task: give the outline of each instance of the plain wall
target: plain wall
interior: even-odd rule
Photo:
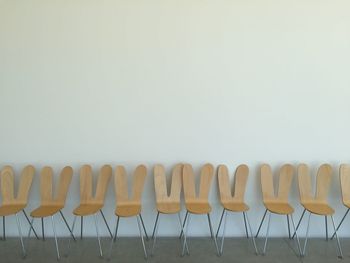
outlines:
[[[228,164],[232,176],[236,166],[245,162],[250,168],[250,175],[245,199],[251,208],[249,215],[255,233],[264,211],[260,187],[259,166],[263,163],[270,163],[275,171],[283,163],[297,164],[304,162],[310,165],[314,174],[321,163],[328,162],[334,166],[334,177],[329,199],[336,209],[335,222],[339,222],[345,211],[341,203],[338,173],[339,164],[350,161],[350,96],[350,2],[346,0],[247,0],[241,1],[217,0],[213,1],[195,0],[143,0],[107,1],[89,0],[31,1],[1,0],[0,6],[0,165],[13,165],[17,173],[27,164],[36,165],[37,173],[30,196],[27,212],[39,205],[39,170],[46,165],[54,166],[56,175],[65,164],[74,167],[74,176],[64,212],[70,224],[73,220],[72,209],[79,204],[79,168],[86,163],[92,164],[96,172],[102,164],[125,165],[130,173],[138,163],[146,164],[149,172],[143,197],[143,215],[150,235],[156,214],[152,169],[155,163],[164,163],[168,171],[178,162],[192,163],[196,171],[205,163]],[[178,235],[176,216],[163,216],[158,233],[163,236]],[[227,235],[244,235],[243,216],[238,214],[229,217]],[[209,200],[213,207],[212,219],[215,231],[221,212],[215,178]],[[190,235],[209,235],[206,216],[191,219]],[[115,225],[114,206],[114,191],[111,182],[104,210],[111,227]],[[273,236],[287,236],[286,217],[273,216],[271,232]],[[121,220],[120,235],[138,235],[135,219]],[[294,220],[298,219],[302,211],[299,201],[296,179],[293,181],[291,201],[295,208]],[[311,236],[324,236],[324,218],[313,216]],[[86,218],[85,235],[95,235],[93,218]],[[8,235],[18,235],[13,217],[7,220]],[[67,235],[67,229],[57,215],[58,235]],[[350,236],[350,217],[340,231],[340,236]],[[107,231],[100,217],[100,231],[107,236]],[[51,223],[47,219],[47,235],[51,233]],[[305,233],[306,219],[302,224],[300,235]],[[38,220],[35,225],[40,233],[40,225]],[[27,232],[28,225],[23,220],[23,226]]]

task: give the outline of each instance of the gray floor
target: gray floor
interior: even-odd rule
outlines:
[[[347,249],[350,245],[350,239],[341,239],[344,256],[343,260],[337,258],[337,254],[335,240],[326,242],[324,239],[309,239],[306,258],[301,259],[297,257],[295,243],[287,238],[271,238],[268,245],[267,256],[255,255],[251,243],[245,238],[229,238],[225,239],[224,252],[221,257],[217,257],[213,241],[208,238],[189,238],[188,242],[190,251],[190,256],[180,257],[180,243],[178,238],[158,238],[154,256],[145,261],[143,254],[141,242],[139,238],[121,238],[114,244],[111,262],[134,262],[160,262],[164,263],[179,262],[199,262],[203,263],[210,262],[290,262],[322,263],[323,262],[348,262],[350,259],[350,251]],[[27,243],[27,258],[21,259],[21,250],[19,240],[14,238],[9,238],[5,241],[0,241],[0,262],[4,262],[8,263],[17,262],[39,263],[44,262],[56,262],[56,253],[53,239],[49,238],[45,242],[31,238]],[[102,239],[102,247],[105,254],[105,259],[100,259],[97,244],[97,240],[93,238],[78,239],[76,243],[72,242],[71,251],[68,257],[64,256],[67,252],[67,239],[60,238],[59,241],[60,250],[62,255],[60,262],[109,262],[106,260],[109,249],[110,240],[106,238]],[[257,244],[260,252],[262,249],[264,239],[258,239]],[[145,243],[149,251],[152,244],[151,239]]]

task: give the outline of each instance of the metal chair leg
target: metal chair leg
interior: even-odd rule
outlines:
[[[292,239],[294,239],[294,237],[296,233],[296,232],[298,229],[300,225],[306,211],[306,209],[304,209],[302,214],[300,218],[296,227],[296,229],[294,233],[293,234]]]
[[[18,217],[18,215],[16,212],[15,217],[16,215],[16,220],[18,231],[20,237],[20,241],[22,248],[22,254],[23,258],[26,257],[26,251],[25,249],[22,235],[21,224]]]
[[[287,219],[288,231],[288,235],[289,239],[291,239],[291,235],[290,228],[289,218],[288,214],[286,215]]]
[[[146,260],[148,256],[147,255],[147,254],[144,241],[142,232],[140,222],[142,220],[140,215],[139,215],[136,217],[139,230],[140,236],[142,243],[144,252],[144,256]]]
[[[326,241],[328,241],[328,229],[327,216],[325,216],[325,225],[326,237]]]
[[[26,219],[29,224],[30,224],[30,221],[24,209],[22,211],[25,216]],[[35,235],[38,240],[39,238],[35,230],[32,225],[29,226],[32,228],[33,232]]]
[[[210,217],[210,216],[209,212],[207,215],[209,227],[210,228],[210,232],[211,236],[214,240],[215,247],[217,252],[217,255],[220,256],[220,255],[218,247],[216,238],[213,233],[212,225]]]
[[[337,233],[337,229],[336,231],[334,220],[332,214],[331,216],[332,223],[335,233],[334,231],[337,240],[337,244],[340,255],[340,256],[337,257],[342,258],[343,258],[343,255],[339,239]]]
[[[74,230],[76,222],[77,217],[75,214],[74,217],[72,226],[71,231],[72,229],[72,233],[74,233]],[[71,239],[68,239],[67,251],[66,256],[68,256],[70,249],[70,247]]]
[[[265,241],[263,251],[263,255],[267,254],[266,253],[267,244],[269,231],[270,227],[271,216],[271,212],[269,212],[268,225],[267,227]]]
[[[157,219],[156,223],[157,223],[155,226],[155,230],[153,238],[153,243],[151,251],[151,256],[153,256],[154,252],[155,245],[157,237],[158,230],[160,222],[160,218],[158,221],[158,217],[159,213],[158,211]]]
[[[99,233],[97,221],[97,216],[98,215],[94,214],[94,219],[96,232],[98,243],[100,256],[101,258],[103,257],[103,253],[102,251],[100,238]]]
[[[265,208],[265,212],[263,216],[260,224],[257,232],[255,236],[255,238],[257,238],[259,234],[261,228],[266,216],[268,210],[266,209]]]
[[[221,256],[223,253],[223,249],[225,234],[226,229],[227,217],[227,211],[224,210],[225,212],[224,222],[223,231],[221,242],[220,250],[219,255]]]
[[[255,238],[253,234],[252,230],[248,216],[249,215],[245,212],[242,212],[245,214],[247,222],[249,228],[250,234],[253,244],[255,250],[255,254],[258,255],[258,250],[256,245]]]
[[[302,256],[302,253],[299,239],[296,229],[294,222],[293,217],[294,216],[290,215],[291,220],[294,232],[295,232],[296,239],[297,241],[297,245],[300,257]]]
[[[53,229],[54,234],[55,242],[57,257],[58,261],[60,259],[60,255],[58,245],[56,230],[55,226],[54,217],[55,216],[51,216],[52,227]]]
[[[105,224],[112,239],[113,235],[107,222],[103,212],[101,209],[100,212],[103,218]]]
[[[76,241],[76,240],[73,233],[68,224],[61,210],[59,212],[68,230],[69,230],[70,234],[74,241]]]
[[[183,232],[184,240],[184,244],[186,248],[187,253],[189,256],[189,250],[187,244],[187,238],[183,231],[184,231],[182,222],[180,213],[181,212],[177,213],[178,217],[178,219],[181,231]]]
[[[187,222],[186,226],[186,233],[184,233],[184,237],[187,238],[188,236],[188,228],[190,221],[190,217],[191,213],[190,215],[188,211],[186,212],[186,216],[184,222],[184,223]],[[186,238],[186,242],[183,243],[183,246],[181,256],[184,256],[185,252],[185,244],[187,244],[187,240]],[[187,221],[186,220],[187,218]]]
[[[116,241],[117,235],[118,230],[119,222],[120,217],[118,215],[116,219],[116,224],[115,228],[114,235],[111,240],[110,248],[108,258],[106,259],[110,260],[111,258],[113,246],[113,243]]]
[[[343,222],[347,215],[350,209],[350,208],[348,208],[345,214],[341,220],[339,224],[336,229],[338,231]],[[336,233],[334,233],[331,238],[331,240],[334,238],[335,234]]]
[[[246,234],[246,238],[249,238],[247,226],[246,217],[245,213],[243,213],[244,222]]]
[[[305,256],[306,247],[308,239],[309,229],[310,223],[311,213],[309,213],[309,216],[307,226],[306,234],[305,238],[303,251],[302,256]]]
[[[217,239],[218,235],[222,222],[225,212],[225,208],[224,208],[221,215],[218,227],[217,231],[215,236],[216,236]]]
[[[142,225],[145,235],[147,242],[149,239],[145,226],[143,219],[140,213],[139,216],[139,217],[141,221]]]
[[[42,240],[45,241],[45,237],[44,226],[44,219],[42,216],[41,220],[42,234]]]
[[[83,235],[83,216],[81,216],[81,233],[80,238],[82,241]]]
[[[186,221],[189,213],[187,210],[186,213],[183,223],[183,225],[182,229],[186,228],[185,227]],[[183,233],[183,231],[182,230],[179,237],[181,240]]]
[[[157,214],[154,226],[151,239],[153,239],[155,234],[156,227],[158,222],[159,214],[161,213],[157,212]]]
[[[3,216],[3,240],[6,240],[6,233],[5,230],[6,232],[5,227],[5,216]]]

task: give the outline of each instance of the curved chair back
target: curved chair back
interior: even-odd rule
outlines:
[[[156,202],[158,203],[165,202],[180,203],[180,199],[182,184],[182,164],[178,164],[174,167],[172,171],[171,186],[170,194],[168,194],[166,179],[165,170],[163,165],[159,164],[157,164],[154,168],[154,181],[156,197]]]
[[[116,199],[117,203],[126,203],[130,202],[141,203],[141,198],[143,190],[145,179],[147,175],[147,168],[143,165],[138,165],[134,171],[132,189],[132,194],[129,198],[128,187],[128,180],[126,171],[124,166],[117,166],[115,173],[115,187]]]
[[[212,165],[208,163],[203,166],[201,170],[200,179],[199,193],[197,197],[195,185],[195,179],[193,169],[191,165],[189,164],[185,164],[183,168],[183,184],[184,188],[185,202],[190,202],[194,200],[204,202],[208,202],[208,197],[212,180],[214,173],[214,169]]]
[[[344,164],[342,164],[339,169],[340,179],[341,188],[342,196],[342,200],[344,204],[349,204],[350,202],[350,165]]]
[[[236,170],[235,172],[234,183],[234,192],[233,196],[230,187],[230,181],[227,166],[221,164],[218,168],[218,183],[221,203],[224,203],[235,200],[237,202],[244,202],[244,196],[248,177],[249,173],[249,169],[248,166],[244,165],[239,165]]]
[[[294,172],[293,166],[289,164],[286,164],[281,167],[279,173],[279,180],[277,196],[275,194],[273,179],[273,175],[271,167],[267,164],[263,164],[261,167],[261,183],[263,195],[263,201],[268,202],[274,200],[282,202],[288,202],[288,199],[293,178]]]
[[[31,165],[27,165],[22,171],[21,177],[18,190],[17,197],[15,197],[14,190],[14,174],[13,170],[11,166],[5,166],[1,172],[1,179],[0,177],[1,185],[1,190],[3,205],[10,204],[19,204],[26,205],[28,201],[28,196],[32,183],[35,172],[35,168]]]
[[[93,197],[93,180],[92,169],[90,165],[84,165],[80,170],[80,196],[81,204],[92,203],[97,203],[102,204],[104,201],[109,181],[112,174],[112,169],[110,165],[104,165],[101,169],[97,181],[96,192]]]
[[[302,204],[310,202],[313,198],[311,182],[311,178],[309,174],[309,169],[307,165],[305,164],[300,164],[298,167],[298,182],[300,198]]]
[[[57,194],[56,201],[58,204],[63,205],[65,204],[69,188],[72,179],[73,173],[73,171],[72,167],[68,166],[67,166],[63,168],[60,174],[60,176]]]
[[[316,184],[316,194],[315,199],[319,202],[323,203],[327,203],[327,200],[330,187],[332,179],[332,167],[328,164],[324,164],[319,167],[317,175]]]

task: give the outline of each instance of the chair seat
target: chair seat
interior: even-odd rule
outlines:
[[[26,206],[25,204],[5,204],[7,205],[0,206],[0,216],[6,216],[15,214],[23,210]]]
[[[234,212],[244,212],[248,210],[249,210],[249,206],[242,202],[223,202],[222,205],[225,209]]]
[[[103,205],[104,204],[81,204],[76,208],[74,209],[73,214],[79,216],[85,216],[94,214],[98,212],[102,209]]]
[[[118,205],[115,211],[115,215],[116,215],[120,217],[129,217],[139,215],[141,212],[141,204],[122,204]]]
[[[54,215],[55,214],[60,211],[63,207],[62,205],[57,205],[58,204],[54,205],[43,205],[39,207],[32,211],[30,215],[33,217],[37,218],[41,218]]]
[[[157,208],[158,212],[165,214],[172,214],[177,213],[181,211],[181,208],[180,203],[176,202],[159,202],[161,203],[157,203]]]
[[[308,211],[314,214],[321,215],[333,215],[335,211],[334,210],[334,209],[327,204],[323,203],[302,203],[303,207]]]
[[[267,210],[273,213],[285,215],[291,214],[294,212],[294,208],[288,203],[280,202],[265,202],[264,204]]]
[[[209,203],[205,202],[187,202],[186,204],[186,208],[188,212],[195,214],[207,214],[211,212],[211,207]]]

